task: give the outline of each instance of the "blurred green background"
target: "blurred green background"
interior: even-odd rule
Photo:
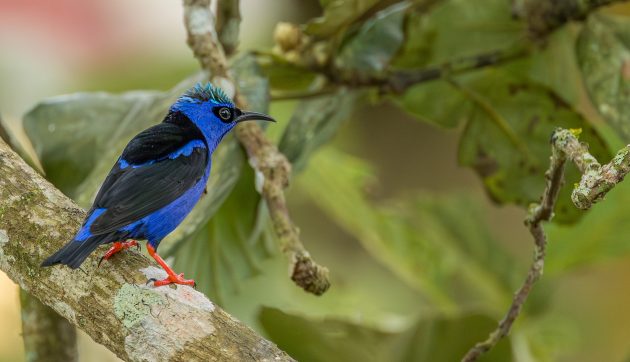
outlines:
[[[526,209],[512,205],[499,206],[491,201],[474,170],[458,165],[460,142],[465,127],[446,128],[417,120],[389,99],[377,102],[368,97],[348,116],[331,143],[318,150],[295,178],[288,194],[292,215],[312,256],[331,270],[332,288],[321,298],[305,294],[288,280],[286,262],[274,244],[248,252],[224,246],[229,258],[205,274],[193,274],[207,292],[228,311],[301,360],[327,361],[374,360],[456,361],[475,342],[485,337],[506,310],[512,293],[524,278],[532,253],[532,239],[523,224]],[[120,92],[141,89],[168,90],[199,69],[186,44],[179,1],[84,1],[0,0],[0,114],[15,134],[25,141],[20,118],[45,97],[82,91]],[[488,355],[488,360],[545,361],[627,361],[630,355],[630,289],[626,287],[630,274],[630,223],[627,218],[630,185],[622,184],[576,224],[567,226],[548,225],[550,245],[546,272],[510,337]],[[318,0],[242,0],[241,49],[269,50],[273,45],[272,31],[279,20],[300,24],[322,13]],[[17,287],[0,272],[0,361],[24,360]],[[217,216],[217,225],[207,227],[210,242],[182,244],[180,248],[200,248],[199,254],[217,258],[216,239],[223,243],[240,229],[220,226],[230,224],[229,208],[239,204],[239,195],[249,195],[251,172],[244,168],[242,180]],[[577,107],[614,147],[620,143],[618,136],[598,117],[583,88],[575,89]],[[298,103],[294,101],[275,101],[270,106],[271,115],[280,121],[268,134],[278,141]],[[114,361],[117,357],[81,334],[80,353],[81,361]],[[609,13],[630,14],[629,4],[605,10]],[[175,265],[201,263],[178,254]],[[246,275],[229,269],[241,267],[248,259]],[[564,71],[553,67],[549,62],[550,75]],[[542,172],[533,177],[543,183]]]

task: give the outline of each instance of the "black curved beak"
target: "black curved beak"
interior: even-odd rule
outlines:
[[[237,123],[250,120],[260,120],[267,121],[276,122],[274,119],[267,115],[262,113],[254,112],[242,112],[241,115],[236,118],[235,122]]]

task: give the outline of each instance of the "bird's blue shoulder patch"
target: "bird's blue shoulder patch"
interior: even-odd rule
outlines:
[[[204,85],[198,83],[192,88],[185,92],[180,98],[180,100],[187,100],[193,102],[198,102],[213,101],[217,103],[233,106],[233,102],[221,88],[214,86],[209,82]]]
[[[189,142],[179,149],[169,154],[168,157],[170,159],[174,159],[182,155],[185,156],[190,156],[192,153],[194,148],[204,148],[206,147],[204,142],[200,140],[196,139]]]

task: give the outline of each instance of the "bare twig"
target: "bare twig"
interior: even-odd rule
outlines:
[[[62,361],[72,362],[78,360],[76,333],[75,327],[51,308],[43,304],[38,300],[23,290],[20,290],[20,299],[23,337],[25,352],[27,362]]]
[[[318,265],[313,261],[301,242],[298,229],[290,218],[283,190],[288,186],[291,170],[291,166],[287,159],[265,135],[259,125],[253,122],[248,122],[237,125],[236,135],[248,154],[250,164],[255,170],[258,178],[263,180],[261,192],[269,210],[274,228],[284,251],[291,261],[291,277],[294,282],[305,290],[317,295],[324,293],[329,287],[328,270]],[[247,101],[240,93],[229,71],[224,53],[215,31],[214,20],[210,11],[210,0],[184,0],[184,18],[188,35],[188,44],[204,69],[211,73],[211,81],[233,95],[237,107],[247,109]]]
[[[563,184],[564,165],[568,159],[573,162],[582,174],[581,182],[573,189],[572,200],[578,208],[587,209],[594,203],[602,199],[604,195],[620,182],[630,170],[630,145],[623,147],[610,162],[603,166],[588,152],[588,146],[580,142],[577,138],[579,131],[573,130],[557,129],[553,134],[551,139],[552,151],[549,168],[545,175],[547,181],[540,204],[533,205],[525,222],[534,239],[535,245],[534,260],[523,284],[515,295],[508,311],[497,327],[485,341],[477,343],[474,347],[469,350],[462,360],[468,362],[475,361],[483,354],[495,346],[503,337],[507,336],[514,322],[519,315],[526,300],[533,286],[543,274],[544,261],[547,241],[541,222],[550,221],[553,216],[553,210],[560,190]]]

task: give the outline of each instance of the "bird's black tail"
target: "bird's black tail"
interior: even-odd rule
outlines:
[[[64,264],[73,269],[78,268],[83,262],[98,246],[107,242],[108,235],[96,235],[98,236],[93,236],[83,241],[72,240],[70,241],[55,253],[44,260],[41,266],[50,266],[58,264]]]

